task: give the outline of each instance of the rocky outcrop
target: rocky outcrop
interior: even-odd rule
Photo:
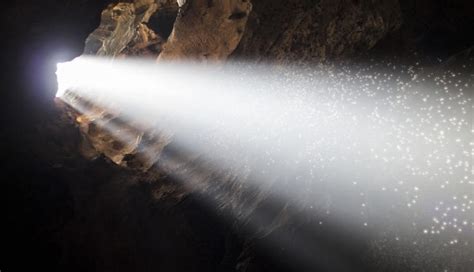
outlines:
[[[161,1],[138,0],[133,2],[121,2],[109,5],[102,13],[100,26],[87,38],[84,53],[111,57],[144,56],[159,56],[160,61],[166,60],[190,58],[200,60],[224,60],[234,51],[243,35],[248,16],[251,10],[251,4],[245,0],[207,1],[202,0],[190,1],[181,7],[178,15],[176,1],[165,0]],[[147,170],[155,163],[164,147],[170,140],[169,135],[151,131],[146,133],[120,121],[120,114],[108,112],[93,106],[86,112],[73,114],[84,136],[84,140],[81,146],[82,153],[89,158],[95,158],[101,154],[106,156],[118,165],[127,166],[143,170]],[[70,104],[82,104],[87,103],[70,95],[66,98]],[[116,136],[127,134],[127,144],[123,144]],[[173,26],[170,36],[166,36],[166,23]],[[144,156],[140,151],[146,149],[148,156]],[[108,126],[108,131],[102,128]]]
[[[149,47],[159,45],[163,43],[164,39],[155,34],[147,25],[151,17],[160,9],[164,9],[172,7],[176,8],[176,1],[166,0],[155,1],[153,0],[139,0],[132,2],[119,2],[114,4],[110,4],[102,13],[100,26],[87,38],[84,53],[88,54],[113,57],[117,57],[121,54],[137,54]]]
[[[399,27],[401,23],[400,10],[397,0],[367,1],[337,0],[305,1],[301,0],[283,1],[255,1],[253,4],[246,0],[231,0],[219,1],[197,0],[187,1],[179,8],[174,0],[139,0],[132,2],[120,2],[109,6],[102,14],[101,24],[89,37],[86,41],[85,53],[114,57],[136,55],[158,56],[158,61],[187,59],[217,61],[222,61],[232,54],[233,58],[249,58],[253,60],[298,61],[323,61],[367,51],[388,33]],[[121,116],[102,112],[101,114],[81,115],[76,118],[84,135],[83,153],[93,158],[102,153],[117,164],[126,166],[139,165],[141,170],[146,170],[158,160],[159,154],[145,158],[139,155],[140,148],[148,148],[150,141],[143,147],[143,138],[158,139],[159,144],[150,150],[160,151],[171,140],[169,136],[152,136],[134,130],[120,122],[115,122]],[[118,123],[114,126],[119,131],[126,131],[133,139],[132,146],[119,144],[112,134],[101,129],[97,124],[108,124],[112,122]],[[166,25],[172,26],[172,30],[166,29]]]
[[[252,4],[247,0],[191,0],[183,6],[174,26],[173,32],[165,45],[159,57],[160,60],[167,60],[189,58],[197,60],[210,60],[214,61],[226,59],[235,49],[239,43],[244,33],[249,13],[251,12]]]
[[[145,146],[151,153],[159,154],[168,141],[168,137],[156,137],[156,132],[148,133],[120,120],[120,113],[108,112],[69,93],[65,98],[71,107],[66,107],[82,132],[83,138],[80,149],[82,154],[89,159],[93,159],[103,155],[110,159],[116,164],[146,170],[152,166],[158,156],[149,156],[145,158],[138,152],[144,149],[142,144],[147,140],[152,144]],[[95,31],[90,34],[85,43],[84,54],[112,57],[142,56],[146,55],[157,57],[166,38],[156,33],[147,25],[152,17],[159,15],[159,11],[177,10],[177,3],[173,0],[163,0],[159,1],[149,0],[139,0],[131,2],[120,2],[109,5],[101,14],[101,24]],[[127,141],[118,139],[118,135],[126,135]],[[80,113],[73,109],[77,107],[86,109]]]
[[[358,1],[350,0],[325,0],[309,1],[303,0],[281,1],[262,0],[254,2],[254,9],[243,38],[234,56],[239,58],[243,57],[254,60],[299,61],[305,61],[318,62],[348,56],[367,51],[386,35],[399,27],[402,22],[401,13],[398,0],[369,1],[363,0]]]

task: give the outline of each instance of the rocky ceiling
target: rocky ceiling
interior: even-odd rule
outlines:
[[[252,3],[242,0],[210,1],[203,0],[197,0],[186,3],[180,9],[175,1],[140,1],[112,3],[102,12],[100,26],[86,39],[84,54],[89,54],[113,57],[146,56],[157,58],[158,61],[191,59],[201,61],[224,61],[228,58],[249,58],[255,61],[268,60],[287,63],[296,61],[321,62],[368,51],[389,34],[399,29],[402,23],[401,9],[398,0],[373,1],[291,1],[287,2],[259,1]],[[129,160],[128,165],[140,165],[142,170],[148,170],[157,160],[136,163],[133,158],[140,147],[140,141],[157,142],[152,148],[158,155],[173,140],[167,135],[144,135],[140,132],[133,132],[137,140],[127,145],[118,144],[111,136],[110,132],[101,131],[96,125],[99,120],[106,123],[116,121],[120,116],[113,116],[97,109],[92,116],[76,116],[86,140],[81,151],[88,157],[93,158],[102,153],[117,164],[126,166],[125,157]],[[162,18],[163,29],[155,22],[156,33],[150,25],[150,18]],[[131,131],[130,127],[115,126],[120,130]]]

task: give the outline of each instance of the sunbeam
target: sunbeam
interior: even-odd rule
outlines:
[[[78,98],[120,118],[135,128],[133,133],[118,129],[97,119],[97,125],[108,131],[114,131],[114,137],[135,149],[143,132],[157,130],[168,135],[170,143],[183,154],[202,161],[203,169],[189,169],[174,158],[164,156],[157,150],[142,148],[147,160],[173,175],[185,186],[206,196],[210,206],[230,212],[232,217],[254,229],[271,228],[273,220],[250,220],[246,210],[256,211],[260,198],[271,190],[273,197],[317,218],[318,226],[328,223],[355,229],[368,235],[382,235],[387,243],[398,243],[407,247],[430,247],[434,245],[470,255],[474,240],[474,171],[472,166],[474,153],[473,102],[473,77],[460,72],[444,71],[428,71],[418,67],[406,67],[388,63],[342,67],[282,66],[242,63],[213,64],[201,65],[194,63],[152,63],[142,60],[114,60],[92,57],[81,57],[68,63],[58,64],[58,90],[57,97],[86,116],[92,115],[91,110],[79,105]],[[241,190],[228,190],[229,186],[240,186]],[[247,197],[252,192],[257,192],[255,197]]]

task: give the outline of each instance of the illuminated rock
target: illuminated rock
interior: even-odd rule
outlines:
[[[252,4],[246,0],[227,0],[219,1],[197,0],[182,3],[178,14],[178,3],[173,0],[152,1],[148,0],[139,0],[129,3],[121,2],[110,5],[103,11],[101,24],[86,40],[85,54],[93,54],[111,57],[142,56],[158,56],[158,61],[188,59],[207,61],[221,61],[227,59],[239,45],[234,57],[250,57],[256,60],[299,61],[320,61],[350,55],[370,49],[385,35],[399,26],[401,22],[398,1],[390,0],[374,3],[370,1],[290,1],[254,1],[255,9],[252,13]],[[88,144],[83,144],[83,154],[93,154],[92,150],[104,155],[119,165],[126,165],[124,158],[134,158],[135,164],[143,133],[132,134],[135,138],[133,146],[120,146],[111,134],[102,130],[100,125],[91,130],[89,126],[98,122],[107,123],[120,117],[120,113],[109,113],[106,121],[101,116],[92,118],[86,112],[77,119],[83,121],[80,126]],[[168,142],[172,140],[169,135],[156,136],[158,144],[154,145],[149,141],[146,148],[160,152]],[[146,170],[154,164],[160,155],[156,154],[150,157],[138,159],[141,170]],[[118,130],[131,130],[118,124]],[[90,131],[94,131],[96,135],[91,135]],[[247,27],[249,15],[251,18]]]
[[[248,17],[251,11],[252,6],[248,0],[221,0],[217,1],[199,0],[194,0],[184,6],[182,11],[177,19],[172,33],[159,57],[160,60],[164,60],[190,58],[200,60],[224,60],[233,52],[239,43],[244,33]]]
[[[228,57],[237,46],[244,32],[246,21],[252,5],[247,1],[236,0],[216,1],[194,1],[182,6],[182,10],[177,19],[177,1],[156,1],[138,0],[132,3],[121,2],[109,5],[102,13],[100,26],[87,38],[84,53],[110,57],[143,56],[159,56],[159,60],[192,58],[202,60],[222,60]],[[144,170],[148,170],[156,161],[164,147],[172,140],[170,135],[152,131],[145,133],[131,127],[127,123],[113,121],[120,119],[120,113],[111,113],[99,108],[95,109],[89,112],[82,112],[75,118],[84,136],[81,151],[86,157],[94,158],[101,154],[112,160],[116,164]],[[129,135],[128,144],[121,144],[116,135],[125,132]],[[168,39],[165,27],[173,26],[171,34]],[[147,149],[149,155],[144,157],[140,151]],[[111,123],[115,123],[112,130],[109,128]],[[149,139],[145,146],[143,138]]]
[[[84,54],[112,57],[122,57],[136,55],[146,55],[157,56],[165,40],[147,26],[148,21],[158,10],[169,9],[177,9],[176,2],[169,0],[158,1],[138,0],[131,3],[121,2],[109,5],[102,13],[100,26],[90,34],[85,43]],[[133,164],[134,168],[148,170],[155,161],[158,156],[143,158],[139,156],[135,157],[129,157],[142,148],[141,144],[144,132],[125,122],[120,121],[120,113],[107,111],[93,104],[87,111],[77,112],[73,114],[83,136],[83,140],[81,144],[81,153],[92,159],[102,154],[118,165],[126,166]],[[146,148],[158,155],[167,142],[167,136],[157,138],[156,133],[152,132],[144,137],[155,139]],[[77,108],[76,104],[85,102],[69,96],[65,98]],[[117,136],[125,134],[128,138],[125,145]]]

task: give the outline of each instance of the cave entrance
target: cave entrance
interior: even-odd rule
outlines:
[[[163,39],[167,40],[173,30],[174,24],[178,14],[178,5],[174,6],[165,7],[161,8],[151,16],[147,24],[147,26]]]

